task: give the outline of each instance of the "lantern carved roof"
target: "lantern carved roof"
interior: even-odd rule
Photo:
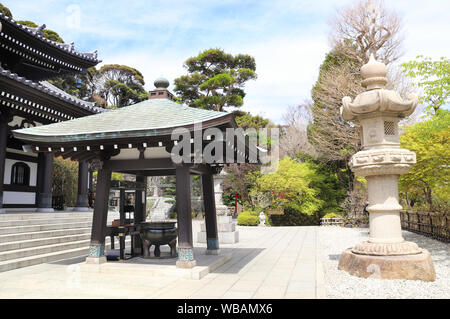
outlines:
[[[356,96],[353,102],[351,98],[347,96],[342,99],[343,106],[339,109],[344,120],[354,120],[362,116],[370,116],[382,113],[402,118],[408,116],[413,113],[418,103],[418,97],[414,94],[409,94],[405,101],[397,92],[390,90],[383,89],[387,82],[386,73],[386,67],[384,63],[378,62],[372,54],[368,63],[361,68],[361,73],[363,77],[362,85],[366,88],[366,91]]]

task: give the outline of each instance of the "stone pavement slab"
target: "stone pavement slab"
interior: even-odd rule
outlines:
[[[230,260],[220,265],[198,280],[187,279],[175,276],[164,277],[150,271],[108,271],[100,273],[83,271],[84,264],[83,260],[77,259],[38,265],[0,273],[0,298],[154,298],[209,299],[232,298],[230,299],[253,298],[275,299],[282,298],[324,298],[323,268],[317,255],[317,227],[239,227],[240,243],[219,245],[222,253],[229,254]],[[201,253],[206,247],[202,244],[196,244],[196,258],[202,259]],[[127,263],[115,263],[113,268],[128,267]],[[193,227],[193,233],[200,229],[199,222],[195,221]]]

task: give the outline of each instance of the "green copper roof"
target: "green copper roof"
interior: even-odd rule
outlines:
[[[233,122],[231,113],[199,109],[185,106],[168,99],[150,99],[133,105],[110,111],[62,122],[41,126],[17,130],[13,131],[13,135],[17,138],[30,142],[41,142],[52,143],[111,139],[137,137],[170,135],[173,128],[188,126],[196,123],[214,120],[214,124],[207,125],[203,124],[203,128]]]

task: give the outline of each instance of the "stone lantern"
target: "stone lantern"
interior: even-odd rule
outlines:
[[[398,178],[407,172],[416,161],[415,153],[400,147],[398,128],[399,119],[406,117],[413,113],[418,103],[418,97],[412,94],[408,96],[408,100],[403,100],[395,91],[383,89],[387,81],[385,64],[376,61],[372,53],[368,63],[361,68],[362,84],[366,91],[358,95],[352,103],[351,97],[344,97],[342,101],[341,114],[344,120],[360,122],[362,129],[361,141],[363,149],[352,157],[349,164],[352,170],[356,175],[366,177],[368,184],[369,205],[367,209],[370,214],[370,235],[368,240],[344,251],[339,262],[339,269],[345,270],[354,276],[390,279],[405,279],[431,281],[435,281],[435,271],[429,252],[420,248],[416,243],[405,241],[402,235],[400,213],[402,207],[398,201]]]
[[[214,190],[215,196],[216,210],[216,214],[219,216],[224,216],[228,215],[228,206],[224,205],[222,196],[223,192],[223,182],[226,177],[227,174],[224,169],[220,172],[220,173],[214,176]]]

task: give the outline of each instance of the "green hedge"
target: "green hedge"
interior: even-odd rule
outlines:
[[[239,214],[237,219],[238,221],[238,225],[245,226],[257,226],[259,223],[259,216],[254,214],[256,213],[252,211],[245,211]]]
[[[325,214],[322,218],[332,218],[341,217],[340,215],[333,213],[329,213]]]
[[[311,226],[320,225],[320,219],[321,215],[317,214],[309,215],[296,211],[290,208],[286,208],[283,215],[271,215],[271,224],[274,226]]]

